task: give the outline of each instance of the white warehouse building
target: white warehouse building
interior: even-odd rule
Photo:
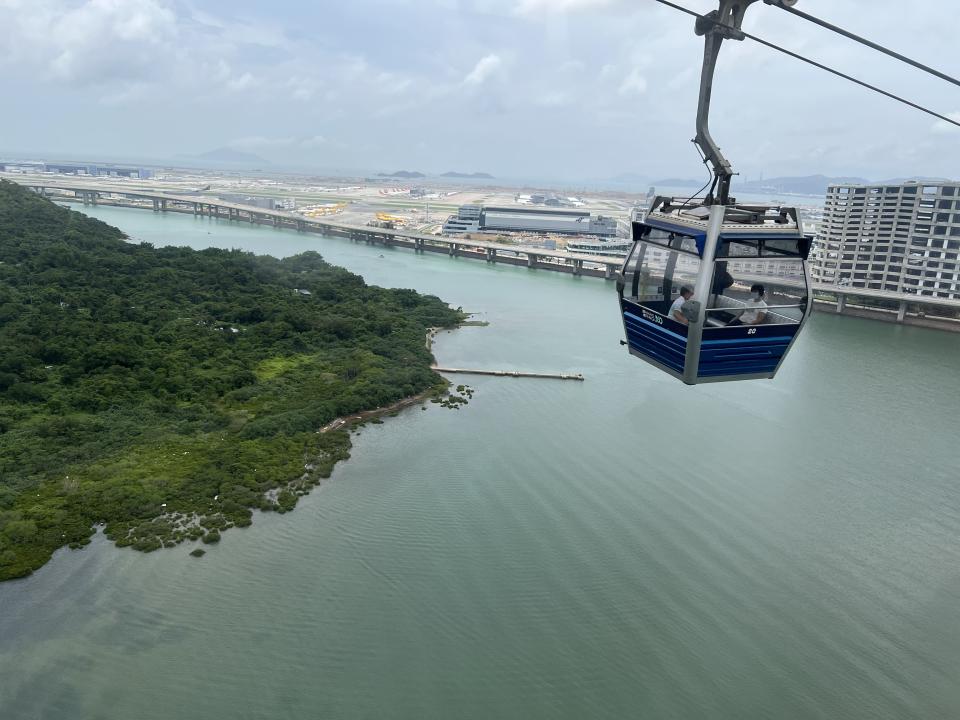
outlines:
[[[487,207],[476,205],[465,205],[460,207],[457,215],[449,217],[443,228],[444,234],[458,234],[476,232],[526,232],[583,235],[594,235],[602,237],[616,237],[618,223],[615,218],[600,216],[593,217],[590,212],[578,210],[551,210],[536,208],[504,207]]]

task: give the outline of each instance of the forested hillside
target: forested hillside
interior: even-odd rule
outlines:
[[[350,437],[344,432],[318,434],[316,430],[336,417],[382,406],[440,384],[423,339],[429,326],[453,326],[461,316],[435,297],[368,286],[360,277],[328,264],[314,252],[280,260],[236,251],[154,247],[126,242],[118,229],[56,205],[10,182],[0,182],[0,579],[22,576],[41,566],[58,546],[84,544],[98,522],[116,543],[148,551],[191,538],[214,542],[224,528],[251,523],[251,508],[286,510],[338,460],[347,457]]]

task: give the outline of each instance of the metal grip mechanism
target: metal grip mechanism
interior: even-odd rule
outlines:
[[[713,184],[705,199],[705,205],[719,204],[728,205],[730,183],[734,172],[728,160],[724,157],[709,131],[709,114],[713,79],[720,48],[724,39],[743,40],[744,36],[740,29],[744,15],[748,7],[758,0],[720,0],[719,9],[697,18],[695,26],[696,35],[705,37],[705,47],[701,78],[696,126],[696,136],[693,141],[702,152],[705,162],[709,162],[714,175]]]

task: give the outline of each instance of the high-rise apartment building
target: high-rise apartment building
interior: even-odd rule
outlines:
[[[841,185],[828,187],[823,220],[812,257],[811,273],[814,280],[837,285],[882,290],[914,295],[960,299],[960,183],[922,183],[910,182],[899,185]]]

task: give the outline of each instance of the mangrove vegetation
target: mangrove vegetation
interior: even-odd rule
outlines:
[[[286,511],[350,452],[349,431],[317,432],[334,419],[382,407],[444,384],[430,368],[432,357],[423,340],[429,327],[452,327],[464,318],[436,297],[366,285],[361,277],[327,263],[314,251],[281,260],[233,250],[158,247],[128,241],[118,229],[59,206],[7,181],[0,186],[0,580],[23,576],[44,564],[58,547],[85,545],[98,525],[118,545],[149,551],[191,540],[216,543],[225,529],[251,524],[252,509]]]

